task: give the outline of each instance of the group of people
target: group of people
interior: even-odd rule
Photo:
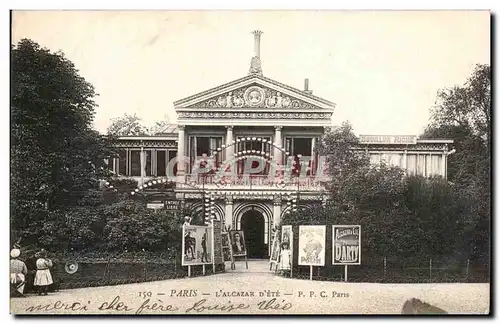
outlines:
[[[13,248],[10,253],[11,258],[10,263],[10,275],[11,297],[25,297],[24,291],[27,282],[28,268],[25,262],[19,259],[21,252],[19,248]],[[48,295],[48,288],[53,282],[52,276],[50,270],[52,268],[53,264],[51,260],[47,258],[47,253],[44,249],[35,254],[36,262],[36,272],[34,278],[33,285],[38,288],[38,295]]]

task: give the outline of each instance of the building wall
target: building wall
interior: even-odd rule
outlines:
[[[443,164],[444,154],[440,152],[436,153],[411,153],[403,154],[405,153],[379,152],[370,152],[370,162],[374,164],[379,164],[380,162],[384,162],[389,165],[400,167],[409,175],[419,175],[427,177],[434,176],[434,175],[445,176],[446,169]]]
[[[212,208],[215,210],[214,215],[216,219],[222,221],[224,228],[229,228],[238,230],[242,230],[242,219],[246,212],[254,210],[261,214],[264,220],[264,240],[263,244],[267,245],[269,252],[272,235],[272,228],[281,224],[281,221],[285,214],[291,211],[294,207],[289,202],[297,196],[284,194],[282,192],[268,195],[262,195],[258,194],[247,196],[247,190],[233,194],[220,192],[213,203],[203,209],[203,200],[200,195],[198,198],[191,196],[185,202],[186,206],[193,214],[194,218],[204,218],[204,212],[208,211],[209,215]],[[303,207],[321,203],[321,200],[310,194],[302,198],[299,203]]]

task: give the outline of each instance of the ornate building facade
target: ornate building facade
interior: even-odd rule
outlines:
[[[175,174],[176,182],[174,192],[176,198],[202,217],[207,213],[222,221],[225,226],[243,230],[247,241],[249,257],[268,257],[272,228],[280,223],[280,219],[293,208],[324,202],[326,195],[320,180],[315,177],[321,164],[315,148],[327,129],[331,127],[335,104],[312,94],[306,78],[303,90],[294,88],[263,76],[260,58],[260,31],[254,31],[255,53],[251,60],[250,72],[244,77],[174,102],[178,123],[157,136],[143,137],[123,137],[119,139],[120,155],[113,162],[113,170],[122,177],[131,177],[138,180],[139,186],[135,192],[154,188],[169,174]],[[354,149],[364,150],[369,154],[372,162],[377,163],[383,160],[390,164],[402,167],[408,174],[435,175],[446,177],[446,162],[452,140],[421,140],[415,136],[360,136],[360,146]],[[283,165],[298,158],[305,161],[306,165],[290,164],[291,177],[279,182],[269,176],[275,165]],[[163,207],[162,195],[157,193],[150,203],[151,208]],[[200,160],[196,158],[202,157],[201,163],[209,163],[217,169],[200,173]],[[232,176],[228,179],[216,170],[231,171]],[[253,168],[252,175],[244,174],[243,169]],[[174,163],[184,156],[183,163]]]

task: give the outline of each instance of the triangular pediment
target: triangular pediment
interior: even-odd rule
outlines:
[[[250,75],[248,76],[175,102],[174,105],[177,110],[192,109],[205,109],[209,108],[216,109],[255,109],[310,110],[333,111],[335,104],[324,99],[315,96],[310,93],[291,87],[260,75]]]

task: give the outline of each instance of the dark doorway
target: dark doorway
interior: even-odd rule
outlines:
[[[243,230],[246,243],[247,247],[248,258],[267,258],[268,254],[267,251],[267,247],[264,241],[265,229],[265,225],[264,216],[258,211],[253,209],[246,212],[242,215],[241,222],[241,230]]]

